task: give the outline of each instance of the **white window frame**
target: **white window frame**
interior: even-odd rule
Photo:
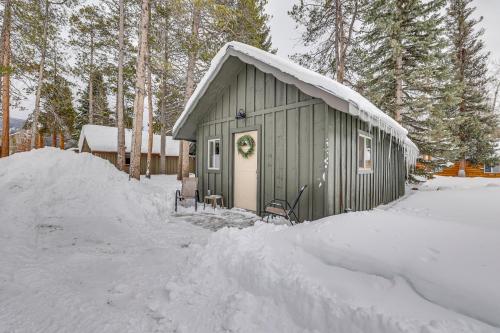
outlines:
[[[495,174],[500,173],[500,163],[498,163],[496,164],[491,166],[491,171],[486,171],[486,168],[489,166],[485,164],[483,168],[483,170],[485,174]],[[498,168],[496,171],[493,169]]]
[[[365,132],[358,132],[358,141],[357,139],[358,150],[356,160],[357,165],[358,169],[358,173],[369,173],[373,172],[373,139],[371,135]],[[366,143],[367,139],[368,140],[370,141],[370,159],[368,160],[363,155],[363,166],[362,168],[359,164],[360,160],[359,155],[362,148],[364,153],[366,145]],[[363,145],[361,148],[360,143],[360,138],[363,138]],[[367,161],[371,162],[369,167],[365,166],[367,165]]]
[[[221,140],[222,139],[218,138],[207,139],[207,169],[210,171],[220,171],[221,159]],[[212,165],[210,165],[212,158],[210,149],[212,142],[215,150],[215,144],[218,143],[219,147],[218,162],[218,166]],[[216,157],[217,154],[212,155]]]

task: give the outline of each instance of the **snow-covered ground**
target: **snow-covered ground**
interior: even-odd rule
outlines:
[[[292,227],[259,223],[249,228],[219,228],[224,225],[243,227],[253,224],[256,217],[239,211],[181,208],[178,214],[173,213],[173,196],[178,184],[173,177],[162,176],[132,182],[106,161],[84,154],[44,149],[0,159],[0,332],[425,332],[500,332],[500,180],[482,179],[439,178],[429,182],[396,203],[368,212],[346,214]]]

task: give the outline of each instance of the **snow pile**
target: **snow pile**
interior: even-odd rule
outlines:
[[[54,214],[77,215],[88,218],[107,217],[124,221],[133,220],[139,223],[146,221],[158,222],[167,214],[167,208],[160,204],[166,198],[162,198],[156,193],[149,193],[146,187],[134,180],[128,182],[128,175],[119,171],[109,162],[86,153],[78,154],[53,148],[45,148],[26,153],[12,155],[7,159],[0,160],[0,177],[2,184],[0,190],[1,202],[3,214],[12,213],[14,220],[21,220],[15,207],[24,207],[22,222],[33,224],[32,219],[40,219],[44,216]]]
[[[418,155],[418,149],[407,137],[407,130],[360,94],[352,89],[334,80],[296,64],[289,60],[276,55],[242,43],[233,41],[225,44],[213,59],[209,69],[198,85],[192,96],[189,99],[183,112],[176,122],[173,129],[174,137],[196,106],[200,98],[202,97],[211,81],[215,78],[225,61],[232,55],[237,57],[241,55],[247,56],[269,66],[273,67],[286,74],[301,81],[316,87],[332,95],[342,99],[349,103],[348,113],[367,122],[370,126],[374,126],[396,138],[398,142],[405,147],[405,155],[412,163]]]
[[[398,202],[393,209],[399,213],[426,218],[431,217],[435,219],[454,222],[492,230],[494,232],[500,230],[500,206],[499,202],[500,194],[500,179],[475,177],[476,178],[456,177],[438,177],[433,180],[423,184],[419,192],[402,201]]]
[[[190,272],[166,285],[170,302],[157,307],[156,311],[169,318],[168,329],[183,332],[385,332],[500,332],[500,259],[500,228],[498,204],[476,214],[476,219],[467,221],[451,215],[446,221],[434,217],[444,213],[439,206],[448,203],[450,191],[433,191],[441,197],[429,196],[431,189],[417,193],[385,210],[345,214],[293,227],[269,225],[262,223],[252,228],[241,230],[223,229],[212,236],[207,246],[199,252]],[[473,199],[468,192],[457,191],[454,205],[460,206]],[[496,198],[500,197],[500,187],[478,186],[484,191]],[[496,219],[496,226],[487,228],[475,222],[482,219]],[[426,207],[425,213],[419,205]],[[416,210],[408,211],[414,205]]]
[[[116,127],[112,127],[96,125],[84,125],[81,132],[79,140],[79,150],[82,151],[84,139],[86,140],[91,150],[99,152],[117,152],[117,136],[118,130]],[[166,156],[179,156],[179,141],[173,140],[171,136],[166,136]],[[161,142],[161,135],[153,135],[153,143],[152,154],[160,154]],[[131,151],[132,130],[129,129],[125,129],[125,139],[126,153]],[[148,133],[143,131],[142,136],[141,153],[148,153]]]
[[[187,258],[192,256],[196,243],[204,242],[209,231],[185,223],[178,223],[169,216],[173,206],[173,195],[178,184],[174,177],[158,176],[164,178],[137,181],[131,180],[107,161],[91,155],[47,148],[0,158],[0,332],[154,332],[158,320],[146,306],[152,297],[161,294],[166,283],[185,266]]]

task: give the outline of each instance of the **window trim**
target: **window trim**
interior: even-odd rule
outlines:
[[[206,143],[207,160],[206,167],[207,172],[212,173],[220,173],[222,169],[222,138],[219,136],[215,136],[211,137],[207,137],[205,141]],[[219,167],[217,168],[211,168],[210,165],[210,142],[214,142],[216,141],[220,142],[219,143]]]
[[[496,167],[500,167],[500,163],[498,163],[494,165],[490,165],[490,166],[492,171],[486,171],[486,169],[487,165],[485,163],[483,167],[483,172],[486,174],[499,174],[500,172],[500,171],[496,172],[495,172],[492,170]]]
[[[359,130],[358,129],[357,146],[358,150],[357,152],[356,161],[358,174],[369,174],[374,172],[373,163],[373,139],[372,135],[366,132]],[[363,144],[364,146],[366,143],[366,139],[369,139],[371,143],[370,159],[371,163],[371,167],[369,168],[364,168],[359,167],[359,152],[361,148],[359,142],[359,138],[361,137],[364,139]],[[365,164],[366,160],[364,160]]]

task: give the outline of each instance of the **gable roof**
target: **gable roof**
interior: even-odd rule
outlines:
[[[117,127],[113,127],[96,125],[84,125],[81,130],[78,147],[80,152],[82,151],[84,140],[86,141],[92,151],[101,152],[117,152],[117,141],[118,131]],[[166,136],[166,156],[178,156],[179,152],[179,141],[173,140],[171,136]],[[153,154],[160,154],[161,139],[161,135],[153,135]],[[131,146],[132,130],[129,129],[125,129],[125,138],[126,152],[130,152]],[[143,131],[142,138],[141,153],[147,153],[148,149],[148,133]]]
[[[237,42],[230,42],[223,46],[214,58],[208,71],[198,85],[192,96],[188,101],[184,110],[174,126],[173,133],[175,138],[191,140],[195,139],[193,129],[183,130],[192,113],[212,82],[219,73],[225,62],[231,57],[235,57],[246,63],[252,64],[260,70],[274,75],[280,80],[286,83],[295,85],[307,94],[324,100],[331,107],[358,117],[376,127],[398,138],[403,143],[408,132],[397,122],[382,111],[360,94],[334,80],[298,65],[289,60],[245,44]]]

